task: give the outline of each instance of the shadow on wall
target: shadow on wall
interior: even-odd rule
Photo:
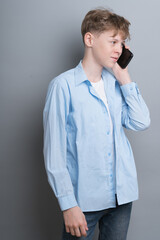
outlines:
[[[40,234],[39,239],[51,240],[52,239],[60,239],[62,228],[62,213],[59,207],[58,202],[48,182],[47,175],[45,169],[43,153],[43,126],[41,121],[41,125],[35,130],[35,142],[34,147],[33,158],[34,160],[35,158],[37,167],[35,169],[36,173],[36,177],[35,182],[33,185],[31,182],[32,190],[33,194],[32,195],[33,203],[32,201],[33,206],[33,210]]]

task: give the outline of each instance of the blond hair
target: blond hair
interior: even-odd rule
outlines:
[[[123,17],[116,14],[107,9],[101,8],[103,9],[100,8],[89,11],[88,13],[87,13],[83,21],[82,20],[81,31],[82,37],[84,43],[84,37],[87,32],[95,33],[98,35],[104,31],[113,30],[115,31],[114,36],[116,36],[118,32],[121,34],[123,39],[130,39],[129,27],[130,23],[128,20]]]

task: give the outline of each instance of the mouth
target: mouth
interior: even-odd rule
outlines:
[[[118,57],[111,57],[115,63],[116,61],[117,63]]]

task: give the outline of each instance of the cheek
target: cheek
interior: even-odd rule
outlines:
[[[106,43],[107,44],[102,43],[100,46],[101,52],[108,55],[111,51],[112,50],[110,46]]]
[[[108,61],[111,55],[111,48],[105,44],[101,42],[99,42],[94,46],[93,50],[93,54],[95,59],[99,62],[103,63],[107,61]]]
[[[97,45],[94,49],[93,47],[93,54],[96,59],[99,60],[102,58],[103,54],[103,47],[102,49],[101,45]]]
[[[103,44],[100,44],[97,48],[97,54],[98,54],[100,58],[104,58],[108,56],[109,55],[109,51],[107,47]]]

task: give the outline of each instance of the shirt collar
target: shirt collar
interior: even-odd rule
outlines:
[[[77,85],[85,81],[87,81],[91,84],[89,80],[88,80],[83,68],[82,64],[82,60],[80,60],[79,64],[76,66],[75,71],[75,81],[76,85]],[[108,71],[106,68],[103,68],[102,71],[102,80],[108,76],[109,76]]]
[[[76,66],[75,71],[75,81],[76,85],[77,85],[83,82],[88,80],[83,68],[82,64],[82,60],[80,60],[79,64]]]

